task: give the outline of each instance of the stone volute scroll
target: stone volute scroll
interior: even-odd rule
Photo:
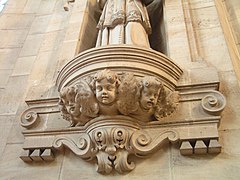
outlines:
[[[97,27],[99,31],[96,46],[79,54],[64,65],[57,76],[56,85],[59,96],[46,99],[27,101],[29,108],[22,113],[21,124],[26,129],[22,132],[25,138],[21,159],[26,162],[39,161],[52,161],[61,148],[68,148],[76,155],[87,161],[93,161],[97,163],[97,171],[106,175],[114,171],[125,173],[131,171],[138,166],[134,161],[130,161],[129,156],[135,156],[141,158],[147,158],[168,142],[176,144],[179,148],[182,155],[217,153],[221,152],[221,146],[218,142],[218,127],[226,102],[224,96],[218,91],[219,85],[218,79],[210,79],[209,82],[187,83],[181,79],[184,74],[184,69],[179,67],[172,59],[161,53],[150,48],[148,36],[151,32],[151,26],[146,7],[155,1],[125,0],[98,0],[102,13]],[[74,3],[74,1],[66,1],[69,3]]]

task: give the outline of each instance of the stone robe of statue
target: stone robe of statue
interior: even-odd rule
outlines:
[[[148,37],[148,34],[151,34],[151,27],[146,7],[146,5],[152,2],[154,0],[98,0],[99,6],[103,10],[97,27],[99,30],[96,47],[108,45],[119,44],[130,44],[148,48],[150,48]]]

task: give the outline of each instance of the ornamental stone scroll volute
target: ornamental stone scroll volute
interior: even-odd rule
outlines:
[[[122,43],[112,43],[104,45],[105,40],[110,38],[114,34],[122,35],[119,30],[124,27],[125,33],[135,27],[142,27],[141,35],[145,36],[150,28],[147,23],[146,4],[137,0],[131,2],[130,9],[117,12],[127,18],[128,27],[123,26],[122,21],[115,19],[113,28],[106,35],[105,30],[111,28],[105,23],[106,17],[102,15],[100,20],[98,42],[97,47],[82,52],[65,64],[59,72],[56,82],[56,87],[58,91],[58,96],[42,100],[35,100],[28,102],[29,108],[23,112],[21,119],[21,125],[27,129],[23,131],[25,139],[23,147],[24,151],[20,157],[26,162],[39,161],[49,161],[54,160],[54,153],[64,147],[69,149],[76,155],[87,161],[95,161],[97,165],[97,172],[108,174],[114,170],[120,173],[130,172],[138,165],[128,159],[130,155],[142,158],[146,158],[158,150],[166,142],[175,143],[179,148],[182,155],[217,153],[221,152],[221,146],[218,142],[218,126],[221,118],[221,114],[226,104],[224,96],[218,91],[219,85],[218,78],[210,78],[208,82],[199,80],[192,83],[191,78],[186,69],[181,68],[171,59],[162,53],[156,51],[147,46],[141,46],[135,43],[136,39],[126,40],[130,37],[119,36]],[[102,4],[103,12],[108,8],[111,1]],[[214,69],[206,67],[205,73],[213,74]],[[51,115],[56,115],[51,118],[45,118]],[[55,127],[60,123],[60,127]],[[140,9],[135,6],[139,5]]]

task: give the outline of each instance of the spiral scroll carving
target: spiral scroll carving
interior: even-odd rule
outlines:
[[[152,141],[150,136],[147,134],[141,134],[137,137],[136,141],[138,145],[139,144],[141,146],[146,146],[152,142],[150,141]]]
[[[60,137],[56,138],[54,142],[53,143],[53,147],[57,149],[59,149],[63,147],[64,146],[68,147],[71,150],[77,155],[85,159],[90,160],[92,156],[91,149],[92,151],[92,143],[90,138],[88,134],[84,133],[86,134],[82,134],[77,140],[67,137]]]
[[[25,111],[21,116],[21,126],[26,128],[30,128],[35,124],[38,122],[39,118],[38,114],[34,111]]]
[[[206,113],[207,112],[208,114],[215,115],[220,115],[223,110],[224,109],[226,105],[226,101],[225,98],[220,92],[216,91],[213,91],[209,93],[209,94],[202,98],[202,103],[201,101],[202,107]]]
[[[139,131],[134,132],[131,138],[130,143],[133,149],[135,154],[139,156],[144,156],[148,155],[152,153],[161,145],[164,140],[167,140],[171,142],[176,142],[179,138],[179,136],[177,132],[173,130],[166,130],[161,132],[156,136],[154,138],[150,136],[147,132],[143,130],[139,130]]]

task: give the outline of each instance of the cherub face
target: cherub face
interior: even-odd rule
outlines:
[[[149,110],[155,106],[157,102],[158,97],[160,92],[160,89],[156,89],[153,87],[144,87],[142,91],[140,102],[141,105],[143,109],[148,110]]]
[[[79,115],[79,111],[77,107],[76,108],[77,104],[76,105],[75,100],[76,92],[73,91],[75,90],[71,88],[67,94],[66,94],[65,98],[62,98],[62,100],[67,110],[67,111],[70,115],[74,115],[75,116]]]
[[[116,97],[116,83],[111,83],[106,79],[102,79],[101,81],[97,82],[96,83],[96,97],[98,101],[104,104],[106,104],[106,105],[111,103],[115,101]]]

